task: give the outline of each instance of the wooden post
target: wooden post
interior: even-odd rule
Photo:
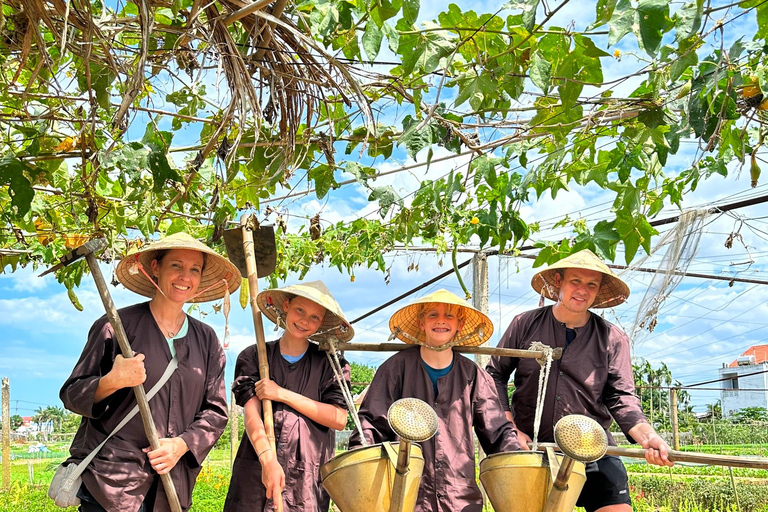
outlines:
[[[10,490],[10,411],[10,392],[9,379],[4,377],[1,384],[2,390],[1,392],[2,396],[2,474],[3,490],[8,491]]]
[[[234,393],[231,393],[230,422],[231,448],[230,455],[230,466],[232,469],[239,446],[240,439],[238,434],[239,432],[239,410],[235,398]]]
[[[488,270],[487,256],[484,252],[479,252],[474,255],[472,260],[473,276],[473,295],[472,299],[474,307],[483,313],[487,315],[489,311],[489,293]],[[490,356],[478,353],[475,356],[475,362],[480,368],[484,369],[489,362]],[[477,438],[475,436],[475,445],[479,461],[484,458],[485,454]],[[484,510],[489,502],[484,488],[481,487],[482,491]],[[488,346],[488,340],[481,346]]]
[[[673,450],[680,450],[679,433],[678,419],[677,396],[678,389],[673,387],[670,391],[670,408],[672,429],[673,439]]]
[[[487,315],[489,310],[488,294],[489,292],[487,254],[480,252],[473,256],[472,264],[473,270],[473,306],[480,311]],[[481,368],[485,368],[490,358],[489,356],[481,354],[475,354],[475,361]],[[482,345],[487,346],[488,342]]]

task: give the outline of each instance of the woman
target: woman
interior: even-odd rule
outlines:
[[[244,407],[246,429],[235,460],[224,512],[259,512],[275,510],[275,501],[282,496],[285,512],[328,512],[330,498],[321,485],[319,467],[334,455],[335,430],[343,429],[347,420],[346,403],[334,371],[325,353],[310,341],[318,342],[332,336],[341,341],[351,340],[355,333],[344,317],[341,309],[321,280],[261,292],[256,299],[260,309],[273,322],[285,329],[279,341],[267,343],[267,355],[271,380],[260,378],[256,345],[246,348],[237,359],[233,391],[238,404]],[[273,400],[276,453],[270,446],[261,415],[261,399]],[[349,365],[341,358],[339,375],[349,382]]]
[[[218,299],[238,288],[241,277],[233,264],[187,234],[178,232],[125,257],[117,267],[117,277],[125,287],[143,296],[152,297],[150,301],[121,309],[119,313],[135,358],[123,359],[111,325],[105,316],[95,322],[90,331],[86,345],[72,373],[60,390],[60,397],[67,409],[84,416],[70,449],[70,462],[80,462],[105,438],[136,404],[131,386],[143,385],[147,391],[159,380],[174,355],[179,366],[149,403],[160,441],[158,450],[150,450],[140,415],[136,415],[105,444],[82,475],[83,484],[78,493],[81,512],[145,512],[170,510],[159,475],[170,473],[183,510],[190,509],[192,490],[201,464],[227,424],[227,409],[224,376],[225,357],[213,328],[183,313],[182,308],[186,302],[201,302]]]

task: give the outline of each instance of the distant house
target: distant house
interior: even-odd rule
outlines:
[[[726,379],[721,382],[721,405],[724,418],[730,417],[740,410],[749,407],[755,407],[768,408],[768,366],[768,345],[757,345],[750,348],[728,365],[724,363],[719,373],[721,379]]]

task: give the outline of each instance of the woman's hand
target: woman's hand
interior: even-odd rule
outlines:
[[[151,447],[144,448],[143,450],[147,455],[153,469],[160,475],[168,473],[173,469],[181,457],[188,451],[188,447],[185,441],[179,437],[173,438],[165,438],[159,439],[160,448],[151,451]]]
[[[279,402],[284,402],[283,393],[285,390],[270,379],[261,379],[254,386],[255,392],[260,401],[266,399]]]
[[[143,384],[146,379],[146,372],[144,364],[145,354],[135,354],[134,357],[126,359],[121,355],[116,356],[112,369],[100,379],[94,397],[94,403],[100,402],[120,389],[133,387]]]
[[[146,379],[146,372],[144,362],[145,354],[137,354],[133,357],[127,359],[118,354],[116,357],[112,368],[105,377],[109,377],[112,385],[119,389],[137,386],[143,384]]]
[[[282,499],[282,493],[285,486],[285,477],[284,472],[272,450],[268,449],[258,458],[262,466],[262,482],[266,490],[266,497],[272,499],[275,506],[275,510],[277,510],[277,502]]]

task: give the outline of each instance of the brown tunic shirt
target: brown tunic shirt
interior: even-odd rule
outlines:
[[[311,420],[284,403],[273,402],[273,410],[277,458],[285,473],[284,510],[294,512],[328,512],[330,498],[322,486],[319,471],[320,466],[332,458],[335,452],[335,431]],[[325,352],[318,350],[317,346],[311,343],[303,357],[295,363],[290,363],[280,354],[279,345],[276,341],[267,344],[267,350],[270,378],[280,386],[318,402],[330,404],[346,409],[346,403]],[[262,482],[261,465],[246,432],[240,443],[224,508],[225,512],[259,512],[273,509],[272,500],[267,500],[265,487]],[[232,390],[239,405],[243,405],[255,395],[254,385],[259,379],[257,350],[255,345],[243,350],[237,360]],[[342,359],[343,378],[349,383],[349,364]]]
[[[561,360],[553,360],[547,387],[539,435],[539,441],[552,442],[554,424],[565,415],[580,414],[593,418],[603,426],[612,445],[617,444],[608,431],[613,417],[625,434],[634,426],[646,420],[635,392],[628,337],[618,328],[592,312],[586,325],[576,329],[576,337],[564,351]],[[512,412],[517,427],[532,438],[535,409],[537,401],[540,365],[536,360],[493,356],[486,368],[495,381],[499,393],[506,393],[510,375],[514,372],[515,391],[512,396],[511,405],[505,400],[505,407]],[[552,347],[566,347],[566,327],[553,316],[552,305],[523,313],[515,317],[499,342],[499,348],[529,349],[532,342],[537,341]]]
[[[224,380],[225,355],[212,328],[188,316],[188,334],[174,341],[179,367],[149,403],[159,438],[181,437],[190,449],[170,472],[183,510],[190,509],[193,487],[202,462],[221,434],[227,422],[226,390]],[[86,345],[72,373],[59,392],[65,408],[84,416],[70,448],[70,461],[78,462],[86,457],[114,428],[136,404],[132,389],[121,389],[97,404],[93,402],[99,379],[109,371],[117,354],[121,353],[111,325],[104,316],[91,327]],[[140,415],[138,414],[107,442],[82,475],[83,482],[102,507],[111,512],[138,510],[156,475],[142,449],[149,446]],[[171,359],[169,345],[154,320],[147,302],[121,309],[119,313],[133,351],[145,355],[146,380],[144,386],[147,391],[159,380]],[[170,510],[162,485],[159,485],[154,509],[156,512]]]
[[[449,373],[437,380],[438,394],[435,398],[433,385],[423,365],[419,346],[413,346],[391,357],[379,367],[361,405],[359,413],[364,434],[368,443],[379,443],[398,440],[387,421],[387,409],[397,399],[409,397],[418,398],[433,405],[439,421],[438,433],[431,439],[421,444],[425,464],[416,507],[416,512],[480,512],[482,508],[482,496],[475,480],[475,449],[472,433],[473,427],[484,450],[488,454],[521,449],[513,424],[506,419],[502,405],[491,378],[472,361],[459,354],[454,354],[454,363]],[[362,444],[356,431],[350,439],[350,447]]]

